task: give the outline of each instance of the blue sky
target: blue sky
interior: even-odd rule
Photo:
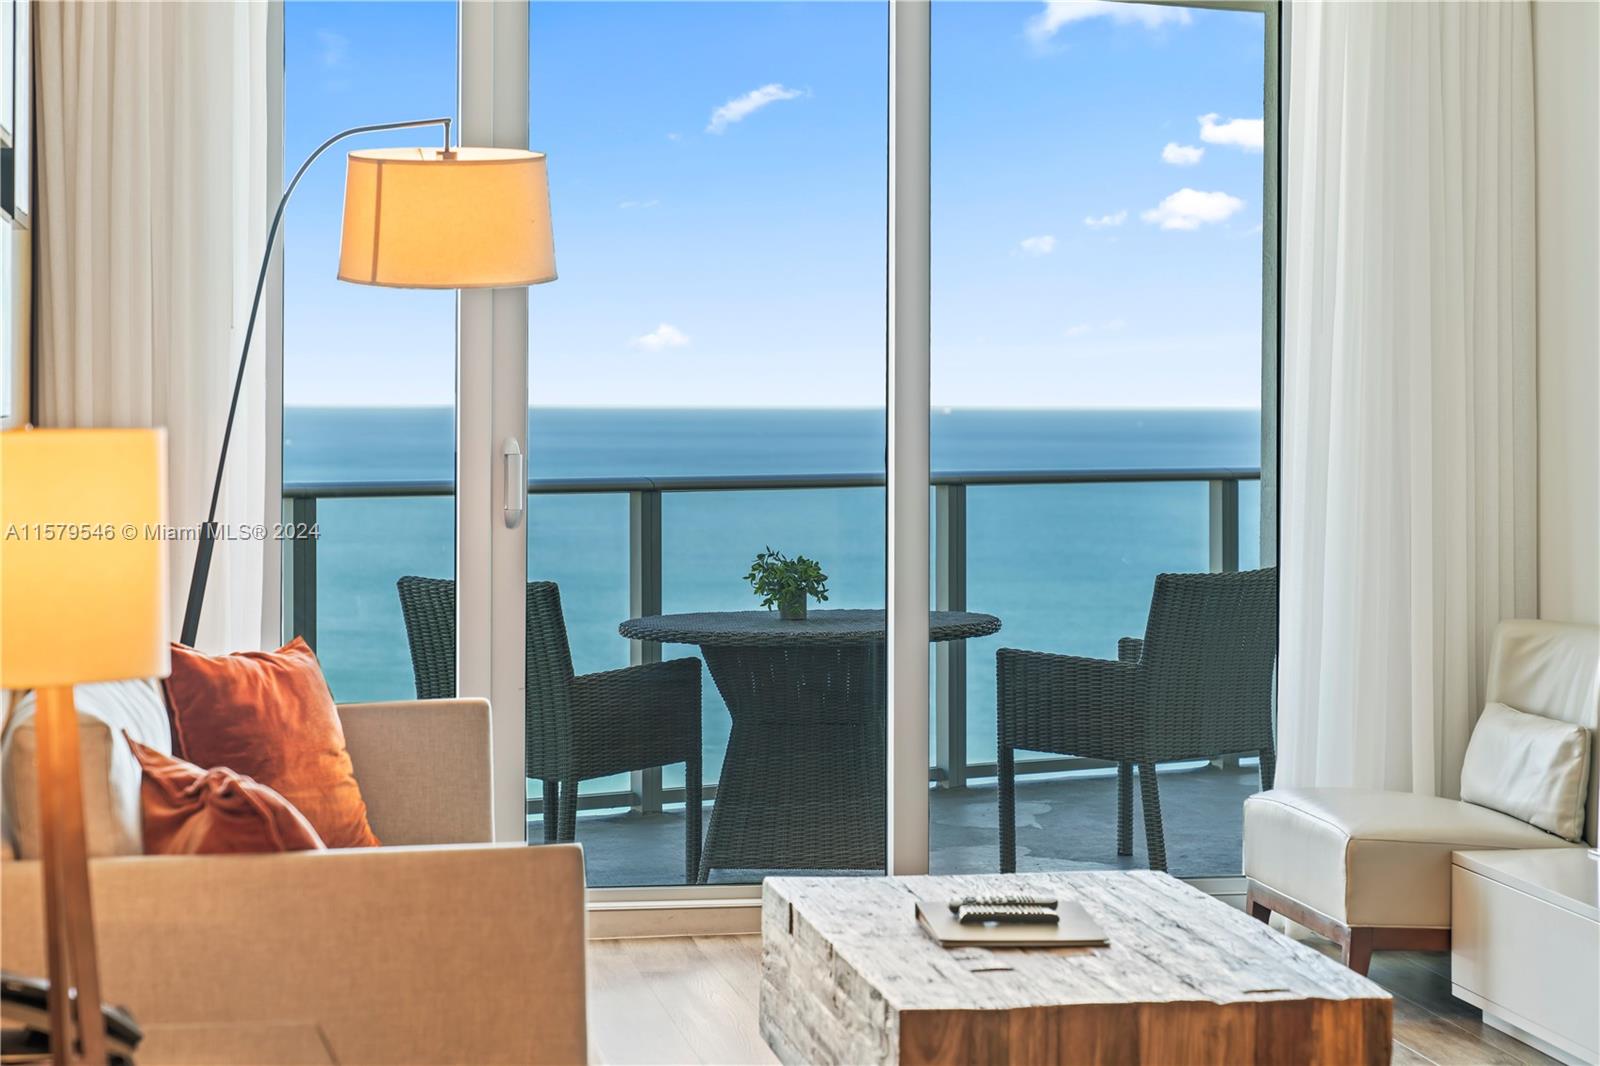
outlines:
[[[531,146],[549,152],[560,280],[531,290],[531,398],[536,405],[879,405],[883,404],[887,109],[887,8],[883,3],[533,3],[531,13]],[[1260,15],[1147,6],[936,1],[933,16],[933,391],[936,406],[1255,406],[1259,391],[1262,27]],[[323,159],[298,192],[287,223],[286,399],[292,403],[387,404],[449,403],[453,393],[454,295],[361,287],[334,281],[343,164]],[[291,168],[322,138],[345,125],[454,112],[455,5],[292,2],[286,16],[286,158]],[[363,143],[417,143],[417,133]]]

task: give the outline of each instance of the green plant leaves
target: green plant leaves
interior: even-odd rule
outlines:
[[[764,606],[771,610],[775,605],[801,603],[809,596],[823,603],[828,600],[827,585],[828,576],[816,561],[800,555],[792,559],[768,546],[756,555],[746,579]]]

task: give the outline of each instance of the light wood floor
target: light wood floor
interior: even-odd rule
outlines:
[[[776,1061],[757,1031],[757,998],[760,944],[758,936],[708,937],[593,941],[589,942],[591,1051],[596,1062],[611,1065],[696,1063],[765,1064]],[[1479,1010],[1450,996],[1447,954],[1384,952],[1375,956],[1371,976],[1394,995],[1394,1066],[1528,1066],[1555,1061],[1481,1023]]]

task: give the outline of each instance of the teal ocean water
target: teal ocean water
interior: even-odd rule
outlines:
[[[1001,617],[1002,634],[969,643],[969,755],[976,762],[994,757],[994,649],[1005,645],[1113,658],[1118,636],[1141,633],[1155,573],[1206,569],[1209,490],[1204,483],[973,487],[969,491],[969,607]],[[882,410],[535,409],[529,415],[529,475],[551,477],[877,472],[885,468],[885,424]],[[666,612],[755,608],[744,574],[753,555],[765,545],[817,558],[830,576],[830,607],[883,607],[885,502],[883,489],[668,493],[663,502],[663,598]],[[403,575],[453,576],[453,503],[448,497],[320,501],[318,513],[318,649],[336,698],[343,701],[410,697],[414,688],[394,581]],[[953,410],[933,412],[931,451],[935,471],[1256,467],[1259,463],[1259,412],[1242,410]],[[626,666],[629,647],[615,629],[628,614],[628,509],[625,495],[533,496],[529,513],[529,575],[559,582],[578,672]],[[450,479],[454,469],[453,412],[447,408],[290,408],[285,411],[285,482]],[[706,774],[714,780],[727,737],[728,715],[708,677],[705,687]],[[1241,565],[1252,566],[1258,556],[1259,494],[1255,481],[1241,485]],[[695,653],[691,648],[668,648],[667,657]]]

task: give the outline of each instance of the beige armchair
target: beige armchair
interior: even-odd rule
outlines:
[[[1248,798],[1244,811],[1244,860],[1248,909],[1264,922],[1275,912],[1337,942],[1349,967],[1365,974],[1374,949],[1447,950],[1452,944],[1452,853],[1461,851],[1583,848],[1515,817],[1465,801],[1407,793],[1338,788],[1277,788]],[[1600,718],[1600,630],[1594,626],[1536,621],[1507,621],[1496,628],[1485,698],[1535,715],[1596,728]],[[1589,847],[1596,843],[1600,766],[1590,765],[1584,835]],[[1600,745],[1595,745],[1590,763],[1600,757]]]
[[[439,700],[340,706],[348,747],[380,848],[247,856],[108,857],[91,860],[96,929],[106,999],[128,1006],[142,1025],[287,1023],[316,1024],[340,1063],[566,1063],[586,1061],[584,873],[579,846],[491,845],[489,706],[482,700]],[[4,921],[0,928],[0,960],[6,970],[44,972],[39,866],[31,861],[0,863]]]

